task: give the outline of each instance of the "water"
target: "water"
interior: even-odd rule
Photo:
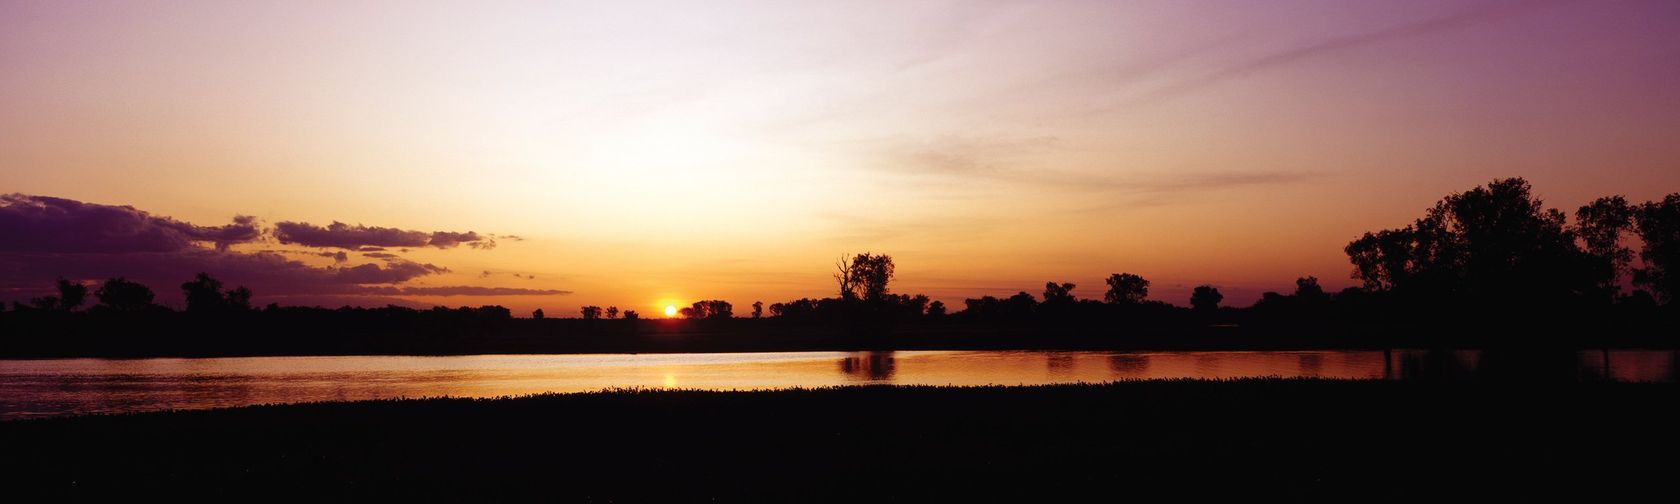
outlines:
[[[0,360],[0,420],[79,414],[228,407],[261,404],[447,396],[490,397],[551,392],[574,392],[629,387],[734,390],[874,384],[952,385],[1023,385],[1173,378],[1308,377],[1351,379],[1392,379],[1445,377],[1476,372],[1480,354],[1473,351],[1434,353],[1415,351],[1364,351],[1119,353],[1111,352],[937,351],[693,354],[262,357],[183,359],[88,359]],[[1629,381],[1675,381],[1674,351],[1581,351],[1574,366],[1583,378],[1601,377],[1607,359],[1614,379]]]

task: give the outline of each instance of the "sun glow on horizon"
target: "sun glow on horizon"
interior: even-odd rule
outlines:
[[[139,240],[133,253],[88,252],[111,222],[91,217],[78,229],[0,240],[0,302],[28,302],[62,276],[87,280],[126,274],[153,287],[161,304],[185,305],[175,285],[199,272],[254,291],[253,305],[380,306],[487,305],[576,316],[584,306],[617,307],[646,319],[679,319],[695,300],[724,300],[742,315],[754,304],[831,296],[833,258],[867,250],[895,259],[894,293],[922,294],[960,311],[964,299],[1038,292],[1047,281],[1077,283],[1077,297],[1101,299],[1107,275],[1126,271],[1152,279],[1151,299],[1185,306],[1196,284],[1219,285],[1226,305],[1245,306],[1310,275],[1332,291],[1356,285],[1344,247],[1365,232],[1404,226],[1441,197],[1501,177],[1524,176],[1553,207],[1566,210],[1609,194],[1656,201],[1680,185],[1680,65],[1666,64],[1680,48],[1680,2],[1357,2],[1301,0],[1282,10],[1261,3],[1125,2],[498,2],[493,9],[464,2],[403,3],[401,9],[353,1],[330,16],[280,0],[230,4],[189,2],[5,2],[0,10],[0,191],[99,204],[174,234],[171,222],[139,218],[140,211],[197,226],[225,226],[234,215],[254,216],[257,240],[156,252]],[[280,222],[358,227],[316,247],[281,243],[271,230]],[[422,245],[382,252],[357,241],[390,230]],[[429,242],[437,231],[482,235],[481,247]]]

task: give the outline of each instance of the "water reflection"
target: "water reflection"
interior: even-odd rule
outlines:
[[[255,404],[434,396],[488,397],[549,392],[577,392],[619,387],[672,387],[719,390],[833,386],[882,383],[924,385],[1025,385],[1143,379],[1199,378],[1220,379],[1267,376],[1354,379],[1395,379],[1457,382],[1512,376],[1566,379],[1676,382],[1675,351],[1597,350],[1540,357],[1469,351],[1392,350],[1387,351],[1249,352],[1158,352],[1154,353],[998,351],[980,352],[824,352],[705,354],[307,357],[101,360],[95,359],[0,361],[0,419],[70,414],[223,407]]]
[[[1062,353],[1054,353],[1046,356],[1046,361],[1047,371],[1053,375],[1066,375],[1074,373],[1075,358],[1071,355]]]
[[[1472,350],[1409,350],[1392,352],[1389,357],[1394,360],[1388,368],[1388,374],[1384,377],[1392,379],[1418,380],[1440,382],[1461,382],[1473,379],[1480,360],[1481,352]]]
[[[1140,378],[1146,375],[1149,369],[1149,358],[1147,354],[1117,354],[1109,357],[1108,362],[1110,368],[1118,377],[1127,379]]]
[[[1298,368],[1298,375],[1305,377],[1320,377],[1323,366],[1323,355],[1315,353],[1304,353],[1298,356],[1299,367]]]
[[[1582,378],[1599,380],[1610,379],[1620,381],[1647,382],[1680,382],[1680,351],[1643,351],[1597,350],[1589,352],[1582,352],[1581,359]]]
[[[893,378],[895,362],[892,351],[882,352],[861,352],[844,358],[839,361],[840,371],[852,380],[884,382],[889,381]]]

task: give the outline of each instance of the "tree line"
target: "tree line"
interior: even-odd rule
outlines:
[[[1523,178],[1507,178],[1443,198],[1409,226],[1366,233],[1344,247],[1359,285],[1334,293],[1326,292],[1314,276],[1299,277],[1293,293],[1266,292],[1249,310],[1260,315],[1327,311],[1335,305],[1363,313],[1391,312],[1450,318],[1576,314],[1620,306],[1636,309],[1674,306],[1680,287],[1680,192],[1659,200],[1635,204],[1620,196],[1603,197],[1575,210],[1573,223],[1563,211],[1546,207]],[[893,294],[889,289],[895,266],[889,255],[861,253],[837,263],[836,297],[799,299],[769,304],[771,317],[834,321],[862,317],[905,318],[954,316],[970,320],[1007,320],[1085,318],[1107,315],[1167,315],[1181,309],[1149,298],[1150,281],[1135,273],[1111,273],[1101,300],[1075,298],[1073,283],[1048,281],[1039,297],[1025,291],[1006,297],[965,298],[962,310],[952,315],[943,303],[923,295]],[[1214,285],[1195,286],[1188,301],[1190,315],[1219,313],[1224,296]],[[729,302],[709,299],[683,311],[686,318],[730,317]]]

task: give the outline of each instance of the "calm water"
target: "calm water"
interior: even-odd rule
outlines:
[[[681,354],[283,357],[103,360],[99,359],[0,360],[0,420],[73,414],[226,407],[258,404],[442,396],[481,397],[633,387],[732,390],[872,384],[959,385],[1021,385],[1171,378],[1312,377],[1355,379],[1392,379],[1474,372],[1479,359],[1475,351],[1440,353],[1395,350],[1388,358],[1380,351],[1114,353],[1110,352],[836,352]],[[1674,381],[1674,351],[1612,351],[1607,355],[1612,378],[1629,381]],[[1602,377],[1606,355],[1592,350],[1578,355],[1582,377]]]

